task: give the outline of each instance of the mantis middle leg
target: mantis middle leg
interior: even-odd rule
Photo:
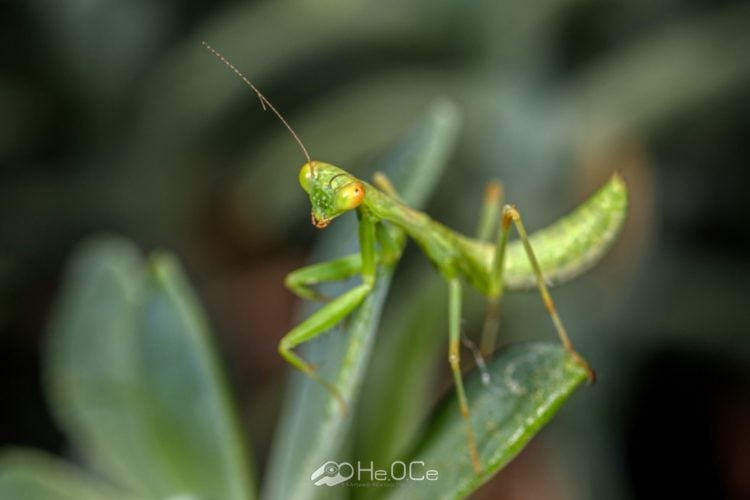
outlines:
[[[460,344],[459,346],[462,299],[462,295],[460,281],[458,278],[453,278],[449,282],[449,361],[453,376],[459,401],[460,411],[465,423],[467,435],[467,440],[472,464],[476,473],[479,474],[482,470],[476,446],[476,441],[473,429],[467,400],[463,383],[460,362]]]

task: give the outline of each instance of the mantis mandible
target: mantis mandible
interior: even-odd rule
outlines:
[[[502,203],[502,189],[499,182],[490,182],[486,191],[476,237],[465,236],[433,220],[426,214],[405,205],[388,179],[383,174],[375,174],[373,185],[332,164],[312,160],[301,140],[278,111],[243,74],[219,53],[204,42],[205,46],[250,86],[259,98],[264,109],[270,108],[288,129],[304,153],[306,161],[299,171],[299,183],[310,199],[312,225],[323,230],[333,219],[353,210],[358,216],[359,253],[304,267],[290,273],[285,280],[286,286],[301,298],[326,302],[321,308],[283,336],[278,347],[279,353],[290,364],[326,389],[346,412],[346,404],[338,389],[318,374],[315,367],[294,351],[296,347],[314,339],[350,315],[372,291],[375,285],[377,265],[393,263],[400,255],[401,239],[407,236],[414,240],[448,284],[449,304],[448,318],[449,334],[448,357],[465,426],[469,454],[476,474],[482,470],[462,378],[460,354],[460,324],[464,281],[488,298],[487,312],[481,338],[481,353],[487,357],[494,352],[500,301],[505,289],[536,287],[563,347],[587,370],[591,382],[595,373],[574,348],[549,292],[548,284],[582,273],[602,257],[616,237],[623,223],[628,189],[618,173],[583,205],[558,224],[529,237],[518,209],[513,205]],[[314,287],[325,282],[347,279],[359,275],[361,283],[337,297],[329,299],[319,294]],[[509,243],[511,229],[516,230],[520,240]]]

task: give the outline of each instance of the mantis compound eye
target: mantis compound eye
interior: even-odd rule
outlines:
[[[311,167],[312,162],[308,162],[303,165],[300,170],[299,175],[299,180],[300,184],[305,191],[309,193],[312,189],[313,171]]]
[[[336,206],[339,210],[344,211],[351,210],[359,206],[364,198],[365,194],[365,189],[362,183],[356,181],[345,185],[336,191]]]

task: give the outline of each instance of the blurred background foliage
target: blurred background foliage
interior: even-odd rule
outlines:
[[[222,51],[257,84],[298,131],[313,156],[367,175],[378,153],[417,120],[437,96],[458,101],[465,120],[457,151],[427,210],[453,228],[473,232],[485,181],[498,176],[505,182],[507,200],[518,204],[531,230],[552,222],[590,194],[614,169],[622,170],[632,190],[627,229],[609,257],[589,275],[553,292],[578,347],[598,370],[600,383],[578,395],[520,457],[478,495],[488,498],[641,498],[657,497],[746,498],[750,495],[750,394],[749,385],[750,212],[746,189],[750,119],[750,3],[691,0],[610,2],[546,0],[536,2],[350,1],[159,2],[98,0],[36,1],[0,3],[0,166],[0,364],[4,418],[1,443],[31,445],[65,453],[67,444],[49,417],[38,376],[42,334],[65,260],[74,244],[96,230],[117,231],[145,248],[168,247],[180,255],[215,328],[260,468],[267,462],[271,433],[279,411],[284,369],[275,349],[279,337],[292,325],[295,300],[283,287],[283,275],[305,262],[317,231],[309,225],[307,202],[295,179],[304,157],[272,114],[262,112],[254,95],[199,45],[204,39]],[[428,265],[411,247],[396,274],[366,385],[392,374],[388,353],[403,347],[419,350],[433,379],[409,403],[414,414],[424,414],[448,381],[445,375],[445,322],[435,313],[447,294]],[[516,294],[505,297],[502,336],[505,341],[552,336],[547,317],[534,294]],[[371,434],[356,440],[383,458],[394,451]],[[483,303],[472,296],[465,329],[477,332]]]

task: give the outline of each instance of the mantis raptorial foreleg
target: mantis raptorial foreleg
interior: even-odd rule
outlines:
[[[304,360],[293,351],[295,347],[315,338],[348,316],[372,291],[375,281],[376,259],[375,238],[375,223],[369,219],[363,218],[359,225],[360,261],[360,270],[363,283],[331,300],[284,336],[281,340],[279,346],[279,352],[285,360],[327,389],[338,401],[343,411],[346,411],[346,402],[337,388],[332,384],[318,375],[314,366]],[[328,262],[329,266],[321,265],[318,269],[327,272],[338,266],[330,264],[340,264],[345,258],[337,261]],[[337,274],[333,272],[329,276]]]
[[[472,463],[476,473],[481,473],[481,463],[479,459],[476,447],[476,442],[472,425],[467,399],[465,393],[460,365],[460,331],[462,300],[462,295],[460,282],[460,278],[452,278],[449,283],[449,362],[453,375],[459,402],[461,414],[465,422],[466,427],[468,444]]]
[[[353,254],[326,262],[306,266],[291,272],[287,276],[285,280],[285,286],[298,296],[309,300],[326,301],[331,299],[311,287],[326,282],[343,280],[360,273],[362,269],[362,265],[361,254]]]

